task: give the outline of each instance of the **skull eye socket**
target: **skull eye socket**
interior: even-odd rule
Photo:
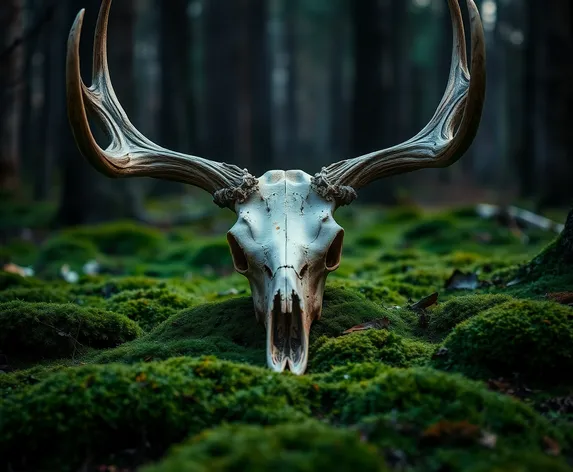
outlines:
[[[342,251],[344,232],[343,230],[340,230],[331,244],[326,255],[325,264],[327,270],[332,271],[336,270],[340,264]]]
[[[249,267],[247,257],[244,251],[235,238],[231,233],[228,233],[227,236],[228,243],[231,251],[233,262],[235,268],[238,272],[243,273],[247,271]]]

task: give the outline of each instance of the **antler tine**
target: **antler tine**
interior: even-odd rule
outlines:
[[[335,200],[341,205],[350,203],[356,196],[356,190],[378,179],[425,168],[447,167],[456,162],[466,151],[473,141],[479,127],[485,96],[486,82],[484,33],[478,10],[473,0],[466,0],[470,18],[472,54],[471,59],[471,79],[467,66],[465,35],[461,11],[458,0],[448,0],[453,26],[453,45],[451,69],[447,87],[434,115],[428,124],[415,136],[402,144],[355,158],[338,162],[323,168],[312,180],[316,191],[326,198]]]
[[[110,78],[107,57],[107,29],[111,0],[103,0],[97,24],[94,43],[92,84],[89,88],[83,83],[80,73],[79,44],[85,9],[80,11],[71,29],[68,42],[66,79],[68,116],[77,145],[81,153],[98,170],[109,177],[120,177],[143,176],[165,179],[193,185],[210,192],[219,206],[233,209],[235,201],[243,201],[257,188],[257,180],[245,170],[238,167],[172,151],[157,145],[140,133],[130,121],[116,96]],[[90,128],[85,108],[95,116],[111,139],[110,145],[104,151],[97,143]]]

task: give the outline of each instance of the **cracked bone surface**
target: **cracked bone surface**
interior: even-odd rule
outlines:
[[[316,193],[311,184],[311,176],[301,171],[275,171],[266,172],[259,180],[259,189],[246,201],[236,205],[238,220],[227,234],[236,270],[247,277],[250,283],[257,319],[265,324],[267,336],[267,363],[274,371],[281,371],[287,368],[297,374],[304,373],[307,364],[309,332],[312,322],[320,317],[325,283],[327,274],[339,268],[344,232],[333,218],[335,203],[327,200]]]
[[[339,266],[344,232],[332,217],[336,207],[350,203],[356,196],[356,191],[378,179],[425,168],[446,167],[459,160],[474,140],[481,117],[486,89],[485,41],[479,12],[473,0],[466,0],[471,28],[471,77],[468,65],[464,28],[458,0],[448,0],[453,26],[453,45],[450,75],[443,97],[430,121],[415,137],[395,146],[328,165],[313,177],[299,170],[268,172],[258,179],[239,167],[169,150],[152,142],[137,130],[129,120],[113,89],[107,61],[107,24],[112,0],[103,0],[95,33],[92,85],[88,88],[81,79],[79,47],[84,11],[80,11],[70,31],[66,65],[67,104],[69,121],[80,153],[99,171],[110,177],[146,176],[186,183],[209,191],[218,205],[235,211],[239,218],[227,235],[236,270],[249,278],[257,318],[267,326],[267,364],[277,372],[287,368],[298,374],[304,373],[307,364],[309,332],[312,322],[320,317],[326,276]],[[87,110],[103,127],[112,141],[106,149],[100,148],[91,132]]]

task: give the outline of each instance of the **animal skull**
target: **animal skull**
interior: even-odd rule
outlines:
[[[269,171],[258,179],[259,187],[245,202],[237,205],[238,220],[228,233],[228,239],[233,258],[235,270],[249,278],[257,319],[265,324],[267,335],[267,363],[273,370],[282,371],[287,365],[293,373],[304,373],[307,364],[309,332],[312,322],[320,317],[325,283],[327,274],[339,268],[344,231],[333,219],[334,203],[323,198],[312,189],[311,176],[301,171]]]
[[[70,32],[67,57],[67,90],[68,116],[77,145],[83,155],[101,172],[110,177],[146,176],[172,180],[197,186],[211,193],[217,205],[236,211],[237,221],[227,234],[235,269],[249,279],[257,319],[265,324],[267,333],[267,363],[274,371],[282,371],[287,367],[296,374],[303,374],[307,366],[309,334],[312,322],[320,318],[326,275],[338,268],[341,258],[344,231],[335,221],[333,215],[337,207],[351,203],[356,197],[356,190],[380,178],[430,167],[446,167],[457,161],[470,146],[478,129],[485,95],[485,43],[479,13],[473,0],[466,0],[470,18],[472,43],[471,78],[468,69],[463,22],[458,0],[447,0],[451,11],[454,34],[452,64],[447,88],[434,116],[420,133],[400,145],[329,165],[313,176],[299,170],[271,170],[256,180],[246,169],[168,150],[150,141],[132,125],[116,96],[111,83],[107,61],[107,29],[111,0],[103,0],[96,29],[92,86],[86,87],[80,76],[79,45],[84,12],[80,11]],[[95,116],[111,138],[111,143],[105,151],[96,143],[89,126],[86,109]]]

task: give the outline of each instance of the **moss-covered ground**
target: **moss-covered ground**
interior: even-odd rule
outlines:
[[[335,470],[454,472],[573,471],[573,265],[559,257],[561,241],[548,231],[528,230],[518,233],[498,222],[480,219],[470,207],[431,213],[417,208],[379,209],[355,206],[341,209],[336,218],[346,231],[342,265],[327,279],[322,318],[312,326],[308,372],[303,376],[271,373],[265,366],[265,331],[255,320],[247,280],[234,272],[224,233],[232,224],[232,215],[211,216],[187,226],[155,228],[125,221],[53,231],[44,228],[46,221],[23,209],[5,210],[22,228],[0,221],[5,230],[0,263],[34,268],[34,277],[0,271],[0,471],[288,471]]]

